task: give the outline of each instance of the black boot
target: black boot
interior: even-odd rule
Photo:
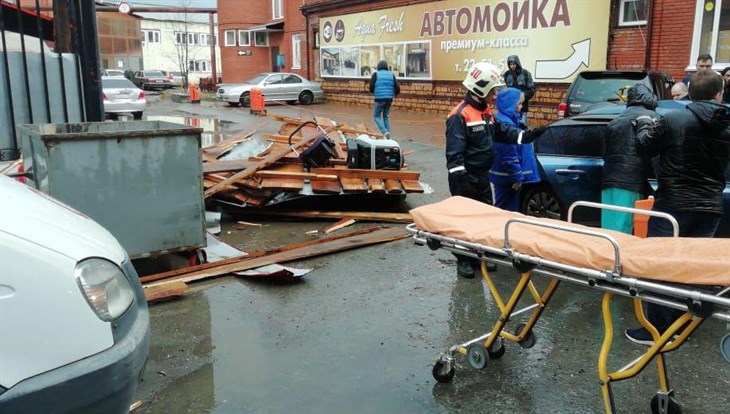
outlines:
[[[461,256],[457,256],[457,275],[464,278],[475,278],[475,271],[474,267],[470,258]]]

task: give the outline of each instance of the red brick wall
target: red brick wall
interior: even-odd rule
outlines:
[[[685,69],[690,61],[691,46],[694,22],[696,0],[654,0],[652,24],[635,27],[618,27],[618,13],[619,5],[618,1],[613,1],[611,12],[607,69],[641,70],[645,68],[647,44],[649,45],[650,55],[648,69],[668,72],[676,79],[681,79],[685,74]],[[651,29],[651,40],[647,38]]]
[[[291,38],[292,34],[299,33],[306,34],[304,17],[299,10],[304,0],[284,0],[284,27],[283,32],[269,32],[269,47],[244,46],[225,46],[225,30],[231,30],[244,29],[272,22],[272,0],[218,0],[219,38],[223,71],[222,72],[223,82],[242,82],[258,73],[272,71],[272,60],[271,47],[279,47],[279,53],[284,55],[285,65],[282,71],[291,71],[306,76],[306,37],[301,44],[303,61],[301,70],[292,70],[292,45]],[[251,51],[251,56],[238,56],[237,51]]]

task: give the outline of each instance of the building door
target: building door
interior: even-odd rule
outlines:
[[[279,46],[273,46],[270,48],[271,54],[271,62],[272,72],[279,72],[280,70],[280,66],[279,68],[278,64]]]

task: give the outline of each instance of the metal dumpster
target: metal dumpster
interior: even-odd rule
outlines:
[[[32,183],[38,189],[64,202],[89,216],[105,227],[116,237],[132,258],[151,257],[171,252],[193,250],[205,246],[205,221],[200,147],[202,129],[162,121],[18,125],[25,169],[32,174]]]

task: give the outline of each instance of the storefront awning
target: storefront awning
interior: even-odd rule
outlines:
[[[248,30],[252,31],[265,32],[282,32],[284,28],[284,21],[278,21],[274,22],[271,22],[261,25],[249,28]]]

